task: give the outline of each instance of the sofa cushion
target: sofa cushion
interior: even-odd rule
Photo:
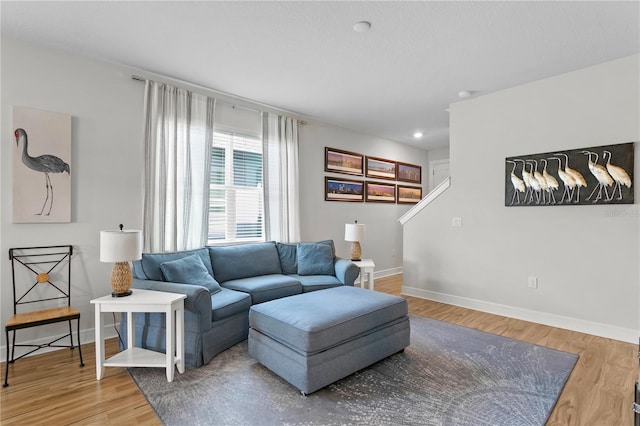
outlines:
[[[334,264],[334,257],[332,247],[326,244],[316,243],[299,243],[297,249],[298,275],[335,275]]]
[[[222,287],[251,294],[251,303],[254,304],[302,293],[302,287],[299,281],[289,276],[280,274],[272,274],[260,276],[243,278],[229,281],[222,283]]]
[[[302,286],[304,293],[312,291],[336,287],[344,285],[336,276],[322,275],[309,275],[305,276],[297,275],[291,275],[292,278],[299,280]]]
[[[324,240],[316,242],[316,244],[321,244],[328,245],[331,249],[333,255],[335,258],[335,248],[334,241],[332,240]]]
[[[231,317],[236,314],[248,311],[251,305],[251,298],[249,294],[224,288],[220,288],[222,290],[211,297],[212,307],[212,321],[219,321],[225,318]]]
[[[282,271],[285,274],[297,274],[297,244],[287,243],[276,243],[276,247],[278,252],[279,257]]]
[[[298,274],[298,270],[297,251],[298,243],[281,243],[277,242],[276,247],[279,255],[282,271],[285,274]],[[335,249],[333,240],[322,240],[315,243],[328,245],[331,249],[332,253],[335,259]]]
[[[208,289],[211,294],[219,292],[221,288],[216,280],[210,275],[202,261],[198,255],[194,254],[183,258],[161,263],[160,268],[166,281],[188,284],[200,285]]]
[[[213,269],[215,271],[213,275],[216,280],[221,283],[231,280],[273,274],[282,274],[278,253],[274,242],[268,242],[266,243],[256,243],[230,246],[210,247],[208,248]]]
[[[214,277],[208,250],[205,247],[200,249],[163,253],[143,253],[141,261],[136,261],[142,269],[147,279],[159,281],[163,281],[163,275],[159,264],[166,262],[183,258],[195,254],[200,257],[208,272]],[[139,271],[140,268],[134,268]]]

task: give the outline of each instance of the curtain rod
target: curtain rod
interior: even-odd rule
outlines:
[[[287,110],[262,103],[246,98],[210,88],[181,80],[168,77],[167,79],[177,82],[177,83],[208,91],[234,99],[241,101],[246,102],[262,107],[300,117],[300,114]],[[219,101],[229,104],[235,107],[243,108],[252,111],[261,112],[263,111],[242,105],[238,105],[228,101],[218,100]],[[131,78],[137,81],[145,82],[148,79],[132,73]],[[298,120],[300,124],[307,124],[307,121],[303,120]]]

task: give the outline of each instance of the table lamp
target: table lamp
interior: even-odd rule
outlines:
[[[361,260],[361,256],[362,252],[360,242],[364,239],[365,235],[366,228],[364,224],[358,224],[356,219],[355,224],[345,224],[345,241],[351,241],[351,261],[357,261]]]
[[[142,255],[142,232],[138,230],[123,230],[123,225],[119,224],[120,230],[106,231],[100,231],[100,261],[115,263],[112,271],[110,280],[111,284],[113,297],[124,297],[132,294],[130,287],[133,279],[129,261],[141,259]]]

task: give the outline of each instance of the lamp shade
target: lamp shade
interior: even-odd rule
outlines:
[[[354,223],[356,224],[345,224],[345,241],[358,242],[363,241],[365,234],[366,228],[364,224],[360,224]]]
[[[100,231],[100,261],[113,263],[118,262],[126,262],[141,259],[142,255],[142,231],[138,230],[115,230],[111,231]]]

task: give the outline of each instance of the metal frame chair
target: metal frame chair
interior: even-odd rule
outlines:
[[[74,248],[70,245],[56,246],[15,248],[9,249],[9,258],[12,265],[13,305],[13,317],[5,324],[6,346],[6,362],[4,387],[8,386],[9,364],[42,348],[55,347],[68,347],[73,350],[72,320],[77,320],[77,328],[78,350],[80,358],[80,367],[84,366],[81,349],[80,338],[80,312],[71,307],[71,258]],[[15,344],[16,330],[66,321],[69,325],[69,333],[42,344]],[[16,289],[16,268],[26,268],[26,275],[33,273],[35,281],[24,291]],[[56,300],[65,300],[67,305],[52,308],[18,312],[19,307],[51,304]],[[29,347],[33,349],[15,358],[15,347]],[[66,279],[66,283],[62,284],[53,283],[52,274]],[[69,345],[56,344],[61,340],[67,337],[71,338]],[[12,330],[13,336],[10,345],[9,334]]]

